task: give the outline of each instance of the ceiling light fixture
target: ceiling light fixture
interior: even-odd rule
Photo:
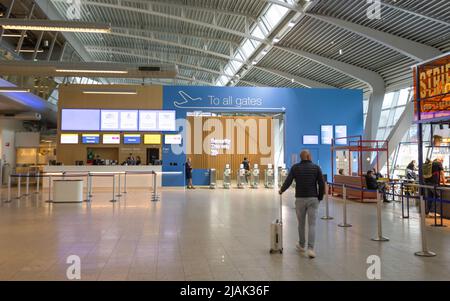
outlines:
[[[3,37],[14,37],[19,38],[23,36],[20,34],[9,34],[5,33],[4,35],[3,33]],[[27,34],[24,34],[23,37],[27,37]]]
[[[85,89],[87,90],[82,90],[82,93],[85,94],[93,94],[112,95],[136,95],[138,91],[134,90],[101,90]]]
[[[20,19],[6,18],[4,19],[0,19],[0,25],[3,29],[12,30],[26,30],[47,31],[70,32],[82,32],[105,33],[111,33],[111,24],[107,23],[70,21],[51,20],[33,19],[32,20],[26,19]]]
[[[62,73],[100,73],[119,74],[126,74],[129,72],[126,70],[97,70],[79,69],[57,69],[54,71]]]
[[[13,87],[0,87],[0,93],[25,93],[30,92],[30,89],[25,88]]]
[[[36,51],[33,49],[20,49],[19,52],[24,53],[33,53]],[[44,52],[44,50],[43,49],[39,49],[35,52],[40,53]]]

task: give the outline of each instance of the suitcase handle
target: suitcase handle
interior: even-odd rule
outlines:
[[[282,194],[280,194],[280,204],[279,211],[280,209],[279,214],[280,221],[281,225],[283,223],[282,214]]]

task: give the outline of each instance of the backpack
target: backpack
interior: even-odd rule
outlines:
[[[423,178],[428,179],[432,177],[433,176],[432,171],[432,162],[428,162],[430,163],[424,163],[422,166],[422,168]]]

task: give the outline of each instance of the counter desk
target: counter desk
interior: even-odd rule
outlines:
[[[137,166],[129,166],[119,165],[115,166],[93,165],[86,165],[76,166],[62,165],[60,166],[45,166],[43,171],[46,173],[61,173],[65,172],[68,174],[72,173],[81,174],[86,174],[89,172],[100,175],[103,173],[118,173],[116,176],[116,182],[120,172],[121,180],[121,185],[124,185],[125,172],[126,174],[126,182],[127,188],[146,188],[153,187],[153,175],[149,174],[151,172],[162,172],[162,166],[141,165]],[[112,188],[112,176],[92,176],[92,188]],[[43,180],[43,187],[48,187],[49,178],[45,177]],[[160,173],[157,177],[157,187],[161,187],[161,176]],[[85,180],[87,177],[79,177],[79,179]],[[55,176],[54,179],[62,178],[60,176]],[[86,186],[86,181],[83,181],[84,188]],[[70,177],[70,179],[77,179],[78,177]]]

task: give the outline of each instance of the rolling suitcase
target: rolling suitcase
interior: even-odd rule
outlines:
[[[282,195],[280,195],[280,207],[279,218],[275,219],[271,224],[270,230],[270,234],[271,244],[270,253],[280,253],[280,255],[283,251],[283,234],[282,213]]]

